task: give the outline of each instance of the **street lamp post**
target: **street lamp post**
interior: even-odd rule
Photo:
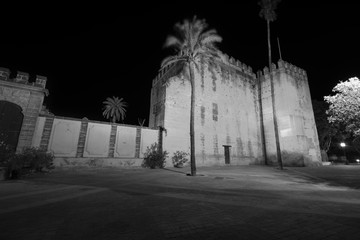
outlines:
[[[343,149],[343,151],[345,159],[345,165],[348,165],[348,161],[346,155],[345,146],[346,148],[346,143],[345,142],[341,142],[340,145]]]

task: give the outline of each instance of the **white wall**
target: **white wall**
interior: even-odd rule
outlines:
[[[150,145],[156,142],[157,144],[158,140],[158,133],[157,129],[155,132],[153,129],[142,129],[141,131],[141,135],[140,152],[140,158],[143,158],[147,148],[148,147],[152,146]]]
[[[107,157],[108,155],[111,129],[111,125],[108,125],[96,123],[89,123],[87,133],[85,146],[84,153],[84,157]]]
[[[47,149],[53,152],[55,157],[60,157],[76,159],[78,148],[81,125],[83,120],[77,119],[69,119],[62,117],[55,117],[51,130]],[[141,128],[141,137],[139,145],[137,147],[137,132],[138,126],[124,125],[116,125],[116,137],[114,145],[114,158],[131,159],[136,158],[136,152],[138,147],[140,158],[143,158],[145,152],[147,147],[156,142],[158,142],[158,129]],[[109,158],[111,128],[111,124],[108,123],[94,122],[89,121],[87,129],[85,129],[86,137],[84,145],[83,158]],[[46,137],[43,137],[46,118],[47,117],[41,116],[37,119],[34,138],[33,136],[32,147],[40,147],[40,145],[42,138],[46,141]]]
[[[57,156],[72,157],[76,156],[77,149],[77,145],[79,137],[81,122],[63,119],[54,119],[51,135],[49,143],[48,150],[53,152]]]
[[[136,149],[136,128],[130,127],[121,126],[117,126],[117,130],[114,154],[114,157],[135,157]]]

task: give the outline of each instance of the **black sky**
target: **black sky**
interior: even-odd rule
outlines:
[[[106,121],[102,115],[102,102],[108,97],[115,96],[122,97],[129,105],[124,123],[138,125],[137,118],[145,118],[148,122],[151,83],[158,71],[161,60],[171,52],[161,48],[166,36],[172,32],[175,23],[194,15],[206,19],[211,28],[215,28],[223,38],[223,42],[219,45],[220,50],[250,66],[256,71],[267,65],[266,22],[257,15],[260,9],[255,0],[244,0],[237,4],[218,3],[214,4],[159,4],[145,5],[140,3],[127,5],[102,5],[95,3],[79,6],[69,5],[33,6],[18,6],[10,7],[0,15],[1,36],[0,41],[0,67],[9,68],[15,76],[17,70],[30,73],[32,82],[36,74],[48,77],[47,87],[50,93],[44,102],[54,115],[78,118],[86,117],[92,120]],[[272,25],[272,47],[274,63],[279,59],[277,44],[277,36],[280,40],[282,59],[307,70],[312,98],[322,100],[324,95],[331,95],[331,89],[341,80],[360,75],[359,57],[360,53],[360,19],[358,15],[360,4],[328,4],[320,5],[308,4],[299,0],[282,0],[277,10],[278,18]]]

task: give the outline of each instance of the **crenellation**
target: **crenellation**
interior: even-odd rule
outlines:
[[[251,75],[253,72],[251,66],[248,66],[247,69],[247,74]]]
[[[272,63],[272,67],[273,71],[282,71],[290,75],[299,80],[307,79],[307,75],[305,70],[287,62],[282,60],[279,60],[276,67],[276,64]],[[262,70],[260,70],[256,73],[255,77],[256,76],[259,78],[269,73],[269,69],[270,68],[266,67]]]
[[[285,69],[289,69],[289,63],[288,63],[284,61],[284,67]]]
[[[271,63],[271,69],[273,70],[277,70],[277,67],[275,63]]]
[[[229,55],[225,54],[223,54],[224,58],[224,62],[228,63],[229,61]]]
[[[46,94],[48,94],[47,90],[45,89],[47,80],[47,77],[38,75],[36,75],[36,79],[35,82],[29,82],[30,77],[29,73],[24,72],[20,71],[17,71],[17,74],[15,78],[10,78],[11,71],[7,68],[0,67],[0,80],[13,82],[30,86],[35,87],[39,87],[45,90]]]
[[[8,81],[9,79],[10,73],[11,73],[9,69],[1,67],[0,68],[0,80]]]
[[[38,75],[36,75],[36,79],[35,84],[43,88],[45,88],[47,80],[47,77]]]
[[[269,68],[268,67],[264,67],[263,72],[264,76],[265,75],[269,74]]]
[[[230,57],[229,62],[230,64],[234,65],[235,63],[235,61],[233,57]]]
[[[279,68],[277,68],[281,71],[284,71],[290,75],[296,78],[297,79],[301,80],[305,80],[307,79],[307,75],[305,70],[287,62],[282,60],[279,60],[278,64]]]
[[[27,73],[18,71],[15,79],[15,82],[27,84],[29,79],[29,74]]]

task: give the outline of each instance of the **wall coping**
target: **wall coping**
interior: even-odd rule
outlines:
[[[62,116],[51,115],[41,113],[40,112],[39,117],[53,118],[56,119],[71,120],[75,121],[93,123],[97,123],[109,125],[123,126],[127,127],[138,128],[156,130],[158,130],[158,128],[145,127],[143,126],[126,124],[117,123],[103,122],[105,121],[90,120],[86,118],[81,119],[79,118],[66,117]]]

